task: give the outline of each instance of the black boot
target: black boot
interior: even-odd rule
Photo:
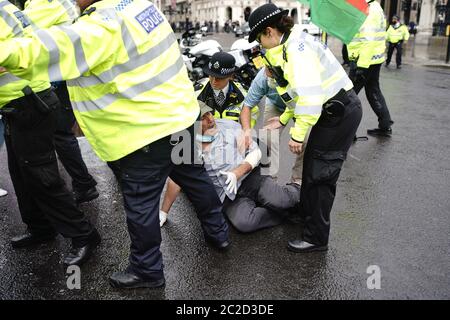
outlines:
[[[212,238],[205,236],[205,241],[216,249],[220,251],[225,251],[229,249],[231,245],[230,241],[226,240],[222,242],[220,242]]]
[[[374,128],[376,129],[371,129],[367,130],[367,133],[370,135],[376,136],[391,137],[392,133],[392,129],[390,128],[386,129]]]
[[[48,242],[53,241],[57,235],[55,232],[46,233],[42,234],[33,234],[29,232],[26,232],[25,234],[17,236],[11,239],[11,244],[13,248],[23,248]]]
[[[328,246],[326,245],[317,245],[309,243],[305,241],[299,240],[288,241],[288,249],[291,251],[299,253],[305,253],[319,251],[324,251],[328,250]]]
[[[156,280],[148,280],[141,277],[127,270],[124,271],[116,272],[111,275],[109,279],[110,285],[115,288],[129,289],[138,288],[157,288],[165,286],[165,279],[163,278]]]
[[[66,266],[75,265],[81,266],[83,264],[90,258],[94,250],[101,242],[101,238],[97,230],[94,230],[90,238],[89,243],[82,247],[72,247],[69,253],[64,260],[64,263]]]
[[[75,196],[75,200],[77,204],[81,204],[82,203],[91,201],[99,197],[99,194],[96,188],[97,187],[92,187],[88,189],[83,191],[74,191]]]

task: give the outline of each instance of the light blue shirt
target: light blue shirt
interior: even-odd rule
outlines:
[[[241,126],[237,122],[227,119],[215,119],[218,131],[217,135],[214,141],[212,142],[208,151],[201,154],[204,160],[205,168],[214,185],[216,191],[222,202],[223,202],[227,196],[231,200],[235,200],[236,194],[227,191],[226,177],[220,174],[220,171],[231,171],[243,163],[247,153],[241,153],[238,149],[238,140],[241,135],[242,130]],[[257,145],[253,140],[248,151],[249,153],[259,147]],[[246,174],[238,180],[238,189],[248,174]]]
[[[257,106],[265,95],[268,99],[279,111],[284,112],[286,106],[285,104],[275,89],[268,86],[267,77],[264,71],[263,67],[252,82],[251,86],[246,96],[244,101],[244,105],[251,107]]]

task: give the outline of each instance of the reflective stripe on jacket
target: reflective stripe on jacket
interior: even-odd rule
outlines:
[[[318,120],[321,114],[323,104],[338,93],[341,89],[350,90],[353,86],[345,71],[329,49],[317,39],[301,31],[298,25],[295,25],[285,43],[266,51],[266,57],[273,66],[280,66],[284,73],[284,78],[290,83],[285,87],[277,87],[278,92],[287,106],[286,111],[280,116],[280,120],[285,126],[291,118],[295,118],[295,125],[290,131],[292,139],[302,142],[309,127],[314,125]]]
[[[24,13],[31,21],[34,28],[47,28],[54,25],[70,24],[79,17],[80,13],[75,0],[28,0],[25,4]]]
[[[21,71],[19,69],[16,75],[6,72],[0,72],[0,108],[1,108],[13,100],[20,98],[24,96],[22,89],[27,86],[31,87],[35,92],[39,92],[49,88],[50,84],[45,81],[31,81],[20,78]],[[15,6],[8,1],[4,0],[0,2],[0,41],[3,40],[15,37],[20,37],[24,35],[24,28],[28,27],[31,23],[28,17]]]
[[[13,73],[22,70],[28,71],[25,77],[47,81],[58,81],[67,80],[68,88],[75,115],[80,126],[97,155],[104,161],[112,161],[117,160],[155,141],[193,125],[199,114],[199,108],[192,84],[188,77],[186,68],[183,63],[176,38],[166,18],[152,3],[145,0],[104,0],[93,4],[84,11],[89,14],[83,15],[71,26],[57,26],[36,31],[30,38],[11,39],[0,43],[0,63]]]

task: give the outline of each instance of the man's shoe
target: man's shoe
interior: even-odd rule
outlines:
[[[138,288],[157,288],[165,286],[165,280],[164,278],[156,280],[147,280],[140,277],[128,271],[122,271],[120,272],[116,272],[111,275],[109,279],[110,285],[115,288],[129,289]]]
[[[328,250],[328,246],[327,245],[321,246],[309,243],[305,241],[299,240],[288,241],[288,249],[291,251],[299,253],[305,253],[319,251],[324,251]]]
[[[75,200],[77,204],[79,204],[91,201],[99,197],[99,194],[96,188],[97,187],[93,187],[81,192],[79,191],[75,191]]]
[[[386,63],[385,66],[387,68],[389,68],[389,63]]]
[[[222,242],[219,242],[210,238],[206,237],[205,239],[207,243],[208,243],[214,247],[216,249],[220,251],[224,251],[228,249],[229,248],[231,244],[230,241],[226,240]]]
[[[31,246],[49,242],[54,240],[56,236],[56,233],[52,232],[48,234],[34,235],[29,232],[26,233],[12,238],[11,240],[11,244],[13,248],[23,248]]]
[[[376,129],[371,129],[367,130],[367,133],[370,135],[376,136],[391,137],[392,133],[392,128],[386,129],[374,128]]]
[[[401,69],[401,65],[399,65],[398,64],[397,69]]]
[[[73,265],[81,266],[83,264],[90,258],[94,250],[101,242],[101,238],[97,230],[94,230],[90,240],[88,244],[82,247],[73,247],[69,253],[64,260],[64,265],[68,266]]]

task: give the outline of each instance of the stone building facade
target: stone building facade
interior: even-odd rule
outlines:
[[[184,22],[187,18],[194,23],[198,21],[201,25],[206,21],[218,21],[222,29],[226,21],[230,21],[234,22],[237,21],[241,24],[248,20],[248,17],[252,11],[263,4],[269,2],[266,0],[162,0],[161,8],[170,21],[177,22]],[[289,0],[283,0],[279,1],[273,1],[276,5],[284,9],[289,9],[291,15],[297,21],[306,17],[307,8],[303,8],[297,1]]]

